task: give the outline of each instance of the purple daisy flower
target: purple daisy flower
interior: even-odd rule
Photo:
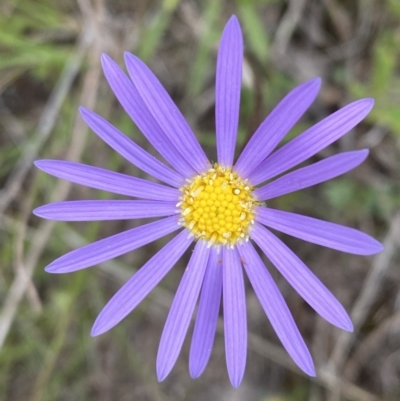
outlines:
[[[260,125],[234,164],[234,154],[238,125],[243,53],[242,33],[237,18],[233,15],[224,29],[218,53],[216,80],[216,135],[218,162],[211,164],[186,121],[161,84],[145,64],[132,54],[126,53],[125,60],[130,79],[106,54],[102,59],[105,76],[122,106],[145,136],[171,167],[154,158],[101,117],[91,111],[81,108],[82,117],[95,133],[128,161],[165,184],[160,184],[91,166],[67,161],[43,160],[35,162],[38,168],[53,176],[86,186],[145,200],[104,200],[59,202],[36,208],[35,214],[44,218],[63,221],[115,220],[158,217],[163,219],[134,228],[82,247],[59,258],[45,268],[50,273],[66,273],[90,267],[133,250],[176,231],[181,231],[145,264],[111,299],[98,316],[91,331],[93,336],[104,333],[125,318],[166,275],[191,244],[195,243],[194,250],[172,303],[161,338],[157,359],[157,375],[160,382],[170,373],[178,357],[198,300],[199,304],[190,350],[189,366],[191,377],[201,376],[209,359],[215,335],[221,299],[223,303],[226,358],[229,377],[233,386],[238,387],[244,374],[247,348],[246,306],[243,267],[265,312],[283,345],[300,368],[313,377],[315,372],[309,351],[277,286],[249,239],[253,240],[286,279],[311,307],[331,324],[352,332],[352,323],[344,308],[321,282],[289,248],[267,228],[274,229],[306,241],[353,254],[368,255],[382,251],[382,245],[371,237],[356,230],[313,218],[268,208],[265,202],[272,198],[314,185],[338,176],[358,166],[368,156],[368,150],[345,152],[288,173],[266,184],[262,184],[303,162],[348,132],[368,114],[373,105],[373,99],[364,99],[349,104],[304,132],[274,152],[275,148],[313,102],[320,88],[321,79],[313,79],[293,89]]]

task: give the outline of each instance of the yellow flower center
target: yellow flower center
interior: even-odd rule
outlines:
[[[188,229],[196,238],[208,241],[210,246],[214,244],[232,246],[241,241],[248,241],[249,237],[248,232],[250,227],[254,222],[254,206],[258,203],[252,194],[253,189],[246,180],[241,179],[232,169],[215,164],[212,168],[188,181],[188,183],[180,188],[182,195],[179,205],[181,212],[180,224]]]

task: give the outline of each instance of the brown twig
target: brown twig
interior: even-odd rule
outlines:
[[[89,25],[80,37],[76,53],[71,57],[64,70],[57,86],[53,92],[52,96],[55,107],[50,100],[39,125],[40,129],[37,130],[36,141],[31,144],[26,153],[27,160],[21,160],[12,177],[9,181],[10,187],[0,202],[0,211],[4,209],[18,191],[23,179],[30,169],[33,161],[47,137],[50,133],[61,106],[67,94],[73,79],[77,73],[89,45],[93,42],[90,50],[89,59],[93,64],[85,76],[81,97],[81,104],[93,108],[96,101],[100,72],[99,60],[102,46],[101,29],[93,30],[93,26]],[[19,304],[26,290],[36,265],[51,235],[54,225],[53,221],[44,221],[38,228],[34,239],[24,261],[25,269],[23,273],[17,274],[7,294],[0,318],[0,348],[2,347],[15,316]],[[88,129],[77,114],[70,146],[66,156],[70,160],[79,160],[83,151]],[[51,201],[60,201],[66,198],[71,187],[70,182],[58,181],[51,196]]]
[[[289,6],[285,14],[282,18],[280,23],[276,31],[274,41],[271,48],[272,53],[278,57],[282,57],[286,54],[291,38],[294,32],[300,21],[307,0],[292,0],[289,2]]]
[[[31,214],[32,206],[34,198],[36,180],[34,180],[31,186],[29,193],[24,202],[22,210],[21,218],[15,222],[16,229],[14,249],[14,270],[16,275],[26,275],[23,258],[24,252],[24,245],[26,237],[28,224],[28,220]],[[29,275],[26,279],[28,283],[27,286],[27,295],[33,310],[34,314],[40,314],[42,310],[41,302],[35,287]]]
[[[352,381],[356,378],[361,367],[379,348],[382,344],[387,336],[392,332],[398,332],[400,328],[400,311],[385,320],[374,330],[366,337],[358,347],[351,359],[348,362],[346,366],[344,375],[347,379]]]
[[[361,292],[354,305],[351,312],[351,316],[354,326],[354,333],[342,332],[340,335],[332,353],[330,360],[322,371],[331,373],[333,377],[337,377],[337,384],[334,388],[335,390],[332,394],[331,400],[338,400],[343,389],[337,373],[341,371],[344,365],[351,348],[356,338],[358,332],[365,320],[369,311],[375,300],[380,287],[398,247],[400,235],[400,212],[393,219],[390,229],[383,242],[385,249],[375,257],[370,271],[365,281]]]
[[[76,49],[71,57],[66,64],[54,89],[46,105],[39,122],[36,130],[31,139],[26,145],[22,154],[8,178],[0,194],[0,218],[8,206],[17,195],[27,174],[31,171],[31,167],[39,152],[47,140],[56,122],[62,106],[68,94],[74,80],[78,73],[88,46],[91,40],[89,33],[86,29],[80,37],[77,44]]]

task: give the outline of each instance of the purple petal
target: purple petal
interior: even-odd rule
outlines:
[[[266,185],[254,191],[254,196],[260,200],[267,200],[305,188],[318,184],[336,177],[347,172],[356,167],[363,162],[370,151],[366,150],[347,152],[338,154],[308,166],[289,173]]]
[[[274,177],[306,160],[335,141],[355,127],[361,120],[363,120],[373,107],[373,99],[363,99],[352,103],[344,107],[310,128],[275,152],[257,167],[248,177],[252,184],[256,185],[269,179]]]
[[[173,145],[164,133],[152,115],[143,101],[136,88],[131,81],[113,60],[108,56],[103,54],[101,59],[104,73],[109,84],[115,95],[124,109],[147,139],[164,158],[169,163],[181,174],[186,177],[191,177],[196,174],[189,164]]]
[[[93,326],[91,334],[95,336],[99,335],[109,330],[116,325],[128,315],[152,290],[165,276],[177,262],[192,242],[193,238],[188,238],[188,232],[184,230],[168,243],[158,252],[127,281],[111,299],[102,310],[98,316]]]
[[[247,350],[247,327],[246,304],[245,292],[242,268],[237,250],[223,247],[223,300],[224,322],[226,359],[228,374],[231,382],[234,387],[238,387],[242,380],[245,370]]]
[[[215,107],[216,127],[216,134],[218,162],[225,166],[232,166],[234,156],[239,118],[240,98],[242,75],[243,53],[243,42],[241,29],[236,16],[232,16],[226,25],[222,35],[218,53],[216,79],[216,103]]]
[[[34,214],[42,218],[60,221],[92,221],[115,220],[120,220],[155,217],[170,216],[176,214],[176,202],[160,201],[119,200],[85,200],[83,201],[72,201],[58,202],[45,205],[38,208],[33,211]]]
[[[311,376],[315,376],[315,371],[311,355],[294,321],[290,311],[283,297],[273,279],[258,254],[250,243],[245,243],[237,247],[240,254],[245,269],[256,294],[277,335],[285,348],[296,363],[304,372]]]
[[[173,170],[166,166],[153,156],[144,150],[107,121],[95,113],[80,106],[80,112],[82,117],[89,127],[105,142],[127,160],[140,169],[164,182],[176,187],[180,187],[184,182],[184,178]]]
[[[267,226],[295,237],[330,248],[339,250],[345,252],[362,255],[371,255],[379,252],[384,248],[381,244],[373,238],[368,235],[357,230],[332,223],[317,219],[288,212],[262,207],[258,207],[256,211],[256,220]]]
[[[321,79],[317,78],[302,84],[291,91],[274,109],[263,122],[251,138],[241,154],[235,166],[235,170],[243,177],[247,177],[275,148],[306,111],[315,99],[320,89],[321,83]]]
[[[321,282],[292,251],[281,241],[268,230],[256,222],[251,232],[251,236],[268,258],[275,266],[298,293],[312,308],[330,323],[347,331],[352,331],[353,327],[352,323],[347,313],[343,307],[325,286]]]
[[[86,245],[68,253],[57,259],[47,266],[45,270],[50,273],[66,273],[83,269],[101,263],[119,256],[138,248],[155,240],[175,231],[181,227],[178,224],[179,216],[173,216],[138,227],[123,232]]]
[[[40,160],[35,162],[35,166],[53,176],[75,183],[89,187],[106,191],[113,193],[147,199],[172,201],[176,201],[181,194],[179,190],[138,178],[114,172],[100,168],[79,163],[66,161],[54,160]]]
[[[218,253],[215,248],[211,248],[211,250],[202,288],[197,316],[191,344],[189,362],[189,370],[192,378],[196,378],[200,376],[204,370],[210,357],[212,349],[216,331],[220,306],[222,290],[222,268]]]
[[[159,381],[164,380],[166,376],[170,373],[178,357],[192,317],[202,284],[210,251],[207,247],[207,243],[203,241],[198,241],[195,247],[192,255],[179,286],[173,301],[164,327],[159,346],[157,358],[157,376]]]
[[[153,116],[175,147],[180,153],[199,174],[210,166],[209,162],[197,139],[183,116],[166,91],[156,77],[146,65],[138,58],[132,54],[125,52],[125,61],[128,72],[137,90]]]

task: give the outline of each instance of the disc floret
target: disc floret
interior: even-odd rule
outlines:
[[[254,222],[254,207],[257,203],[252,193],[253,189],[247,180],[243,180],[230,168],[215,164],[212,168],[188,181],[188,183],[180,188],[182,195],[178,204],[181,214],[180,224],[188,229],[195,238],[208,241],[209,245],[223,245],[232,246],[241,241],[248,241],[249,237],[248,233],[251,226]]]

